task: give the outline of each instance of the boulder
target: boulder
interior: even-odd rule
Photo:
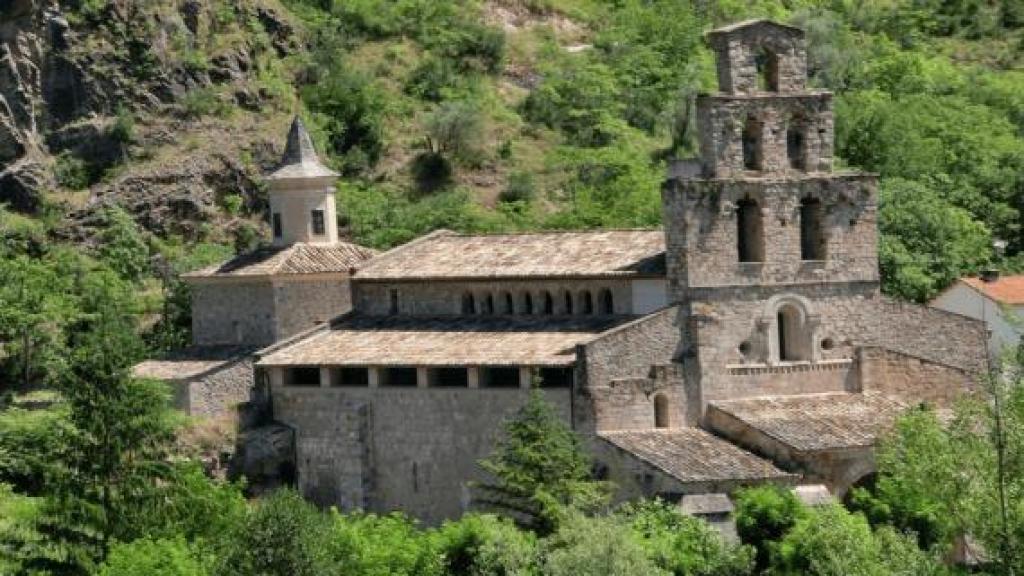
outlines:
[[[12,164],[0,172],[0,203],[6,204],[9,208],[19,212],[30,214],[38,214],[42,206],[44,190],[52,185],[51,174],[46,166],[32,159],[24,158]]]

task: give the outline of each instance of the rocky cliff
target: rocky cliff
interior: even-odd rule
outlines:
[[[242,202],[235,215],[258,212],[263,202],[258,174],[272,163],[281,134],[295,103],[289,62],[302,58],[301,32],[280,6],[261,0],[102,1],[0,0],[0,201],[13,210],[36,215],[50,205],[69,216],[63,234],[73,238],[86,237],[96,208],[114,200],[134,214],[139,222],[154,231],[196,237],[231,215],[217,208],[227,196],[241,196]]]

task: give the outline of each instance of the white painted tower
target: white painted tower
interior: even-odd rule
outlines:
[[[322,164],[319,160],[308,132],[300,118],[296,116],[290,128],[281,167],[268,177],[270,188],[270,220],[274,246],[284,246],[299,242],[314,244],[335,244],[338,239],[334,184],[339,175]]]

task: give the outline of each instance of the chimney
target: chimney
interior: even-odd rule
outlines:
[[[1000,274],[999,270],[995,269],[986,269],[981,271],[980,278],[983,282],[990,283],[997,281],[999,278]]]

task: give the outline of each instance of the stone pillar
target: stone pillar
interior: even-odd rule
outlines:
[[[520,366],[520,388],[528,389],[532,387],[534,372],[533,368],[528,366]]]
[[[378,388],[380,385],[380,367],[372,366],[367,367],[368,375],[368,387],[373,388]]]
[[[417,388],[423,388],[428,387],[429,382],[428,381],[429,374],[428,373],[428,368],[420,366],[416,368],[417,382]]]
[[[326,388],[332,386],[332,369],[328,366],[320,366],[320,386]]]
[[[468,388],[480,388],[480,368],[477,366],[466,366],[467,374],[467,384]]]
[[[281,388],[284,384],[284,368],[278,367],[270,367],[268,371],[271,385],[272,388]]]

